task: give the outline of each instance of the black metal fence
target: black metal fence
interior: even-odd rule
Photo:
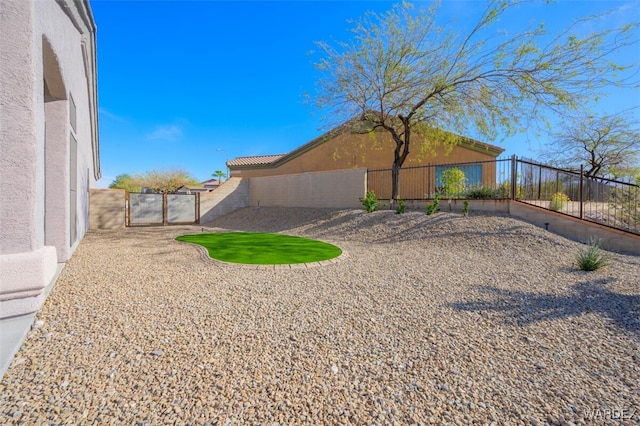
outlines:
[[[505,199],[511,198],[510,193],[512,160],[508,158],[489,161],[458,163],[449,163],[404,167],[400,169],[399,178],[399,198],[406,200],[428,200],[433,198],[435,194],[452,199],[477,199],[482,198]],[[368,190],[374,191],[378,199],[390,199],[392,190],[391,185],[391,169],[368,169],[367,174],[367,180]]]
[[[602,178],[587,177],[581,172],[556,168],[513,156],[491,161],[437,164],[402,168],[399,175],[399,198],[406,200],[431,200],[437,193],[441,198],[456,199],[512,199],[596,223],[640,235],[640,187],[634,183]],[[369,169],[367,173],[367,189],[375,193],[379,200],[391,199],[391,169]]]
[[[610,179],[585,176],[583,172],[572,171],[556,168],[527,160],[516,159],[516,172],[517,190],[514,199],[529,204],[534,205],[592,222],[634,233],[640,235],[640,187],[634,183]]]

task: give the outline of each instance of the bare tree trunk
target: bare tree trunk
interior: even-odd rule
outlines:
[[[399,116],[404,126],[404,131],[402,137],[394,131],[390,131],[396,144],[396,147],[394,151],[394,160],[392,168],[392,191],[390,203],[390,209],[394,209],[396,207],[399,197],[399,182],[400,170],[406,159],[409,154],[409,147],[411,131],[409,119]]]
[[[397,203],[399,191],[399,177],[401,166],[398,162],[399,158],[396,158],[392,167],[392,188],[390,204],[390,209],[394,209],[396,203]]]

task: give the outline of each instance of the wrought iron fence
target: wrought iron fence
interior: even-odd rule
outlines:
[[[441,198],[458,199],[512,199],[603,225],[630,232],[640,235],[640,187],[630,182],[585,176],[583,172],[557,168],[514,157],[490,161],[436,164],[401,168],[399,176],[399,198],[405,200],[430,200],[438,193]],[[367,174],[367,189],[375,193],[379,200],[391,200],[391,169],[368,169]]]
[[[572,171],[556,168],[531,161],[518,159],[516,170],[517,191],[515,198],[519,201],[596,223],[634,233],[640,234],[640,187],[633,183],[610,179],[585,176],[583,172]]]
[[[431,164],[433,165],[402,167],[399,174],[399,198],[406,200],[428,200],[433,198],[435,194],[452,199],[474,199],[485,198],[500,199],[511,198],[511,173],[512,161],[508,158],[489,161],[457,163]],[[375,192],[377,198],[387,200],[391,199],[391,169],[368,169],[367,174],[367,180],[368,190]]]

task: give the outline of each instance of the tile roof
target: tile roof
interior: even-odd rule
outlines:
[[[308,151],[342,133],[349,131],[356,133],[368,132],[371,126],[362,126],[361,123],[367,123],[358,116],[336,127],[322,135],[286,154],[243,157],[238,157],[227,162],[227,167],[232,167],[249,168],[253,166],[264,166],[269,167],[280,160],[285,163],[303,153]],[[497,156],[504,152],[504,148],[482,142],[463,136],[460,145],[468,149],[493,151],[493,155]]]
[[[264,155],[258,156],[238,157],[227,162],[227,166],[243,166],[264,165],[269,164],[278,160],[287,154],[279,154],[277,155]]]

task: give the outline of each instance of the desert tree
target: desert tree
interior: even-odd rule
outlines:
[[[623,111],[612,115],[604,114],[599,115],[589,114],[582,114],[564,122],[558,131],[552,133],[551,142],[542,150],[542,155],[557,166],[578,170],[583,165],[585,175],[591,177],[635,177],[640,168],[640,122],[634,116],[631,111]]]
[[[550,34],[541,23],[514,34],[501,31],[497,26],[500,19],[508,19],[508,13],[522,1],[489,1],[474,25],[464,32],[438,23],[439,3],[434,3],[426,10],[416,11],[410,3],[397,4],[387,13],[368,13],[351,25],[352,37],[346,42],[318,42],[321,57],[315,66],[321,73],[314,98],[319,108],[328,108],[333,117],[345,118],[360,117],[374,131],[387,131],[395,143],[392,166],[392,206],[398,198],[399,172],[411,150],[413,133],[421,133],[420,152],[432,152],[436,144],[454,145],[460,141],[460,135],[470,132],[491,141],[501,134],[507,137],[538,123],[588,103],[610,84],[629,85],[628,69],[634,65],[617,64],[611,60],[613,54],[638,42],[638,22],[583,35],[585,26],[596,21],[597,17],[582,18],[558,33]]]
[[[199,182],[194,179],[189,173],[183,170],[168,170],[164,171],[152,170],[140,175],[135,175],[134,180],[139,186],[149,188],[151,191],[164,194],[177,192],[180,188],[191,186],[200,186]]]
[[[110,189],[122,189],[126,190],[130,192],[139,192],[141,188],[139,184],[137,184],[133,177],[127,173],[123,174],[117,175],[113,182],[109,186]]]

